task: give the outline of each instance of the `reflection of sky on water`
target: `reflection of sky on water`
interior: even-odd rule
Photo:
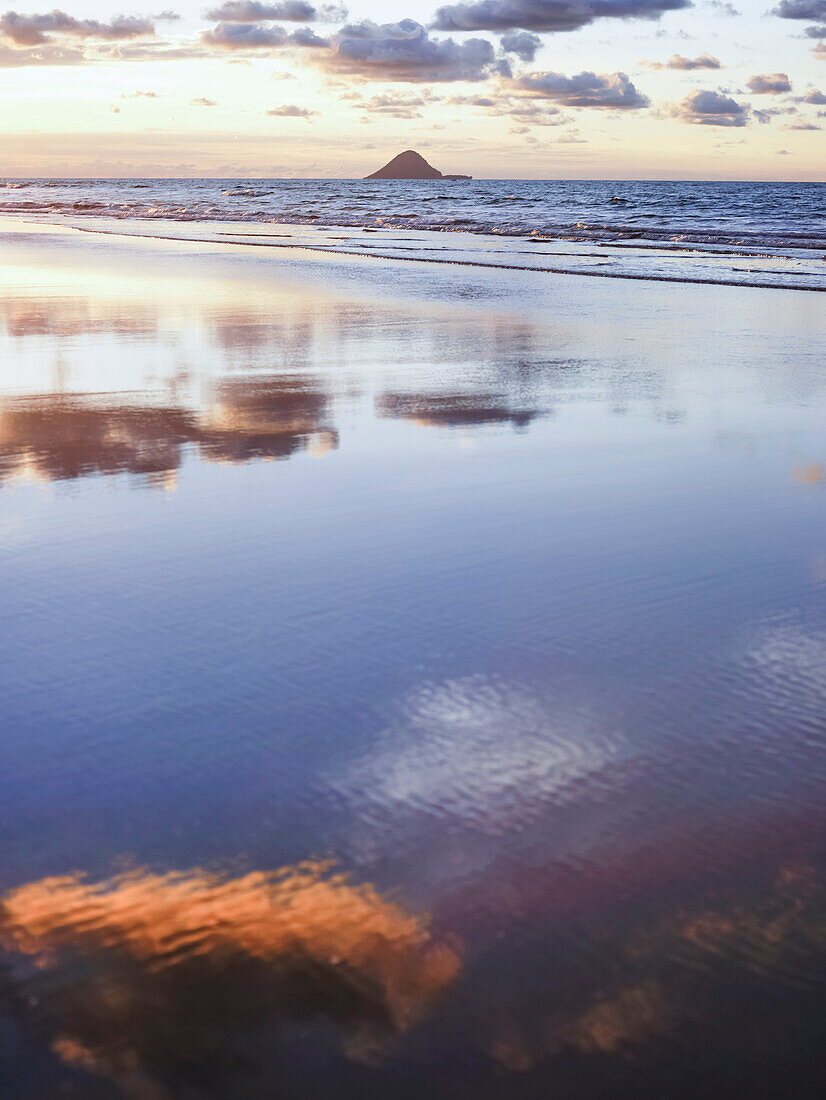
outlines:
[[[4,840],[0,934],[8,946],[11,890],[24,886],[46,921],[33,954],[6,948],[0,995],[14,1005],[9,1061],[15,1099],[34,1079],[45,1096],[66,1081],[85,1095],[226,1095],[287,1094],[512,1097],[622,1095],[736,1095],[734,1080],[762,1081],[761,1050],[808,1086],[823,984],[823,582],[822,424],[826,392],[813,352],[814,296],[784,295],[782,311],[761,291],[602,285],[525,280],[515,298],[508,276],[369,272],[341,259],[278,263],[172,245],[135,246],[44,234],[27,248],[0,240],[0,628],[3,638],[0,779]],[[376,971],[353,964],[343,986],[305,944],[263,968],[224,944],[204,970],[189,957],[174,978],[136,961],[111,913],[126,881],[162,898],[170,880],[213,909],[190,925],[178,901],[171,934],[203,942],[232,924],[212,890],[237,914],[253,872],[331,855],[351,876],[335,898],[369,897],[413,932],[401,952],[365,953],[419,1005],[403,1029],[376,994]],[[191,1049],[221,1068],[224,1093],[160,1040],[145,1010],[159,1001],[177,1006],[205,1001]],[[49,876],[67,876],[83,907],[98,898],[97,940],[54,911]],[[429,943],[453,956],[430,997],[405,976]],[[247,987],[257,992],[242,1027],[233,1014]],[[296,973],[313,987],[309,1003],[291,997]],[[46,982],[41,1015],[20,1005]],[[110,994],[123,1008],[101,1032]],[[201,993],[220,980],[222,1004]]]
[[[306,863],[271,873],[255,872],[233,879],[203,873],[124,873],[102,883],[87,883],[81,875],[55,877],[24,885],[4,896],[0,910],[0,943],[16,974],[13,980],[28,993],[17,1010],[48,1035],[51,1051],[64,1065],[108,1077],[128,1096],[177,1095],[179,1090],[238,1088],[245,1075],[261,1073],[259,1044],[245,1051],[245,1037],[264,1027],[273,1041],[299,1022],[321,1018],[355,1035],[354,1049],[380,1044],[383,1032],[404,1032],[456,976],[461,962],[453,946],[433,942],[424,923],[380,896],[371,886],[358,886],[323,865]]]
[[[230,380],[217,386],[209,409],[201,414],[183,407],[101,403],[95,396],[42,395],[8,400],[0,411],[0,480],[27,479],[53,481],[99,474],[128,473],[144,477],[150,486],[159,475],[172,474],[181,466],[184,447],[191,446],[204,462],[232,462],[285,458],[302,449],[320,455],[338,444],[335,430],[325,426],[326,396],[310,378],[283,376],[258,377],[244,384]]]

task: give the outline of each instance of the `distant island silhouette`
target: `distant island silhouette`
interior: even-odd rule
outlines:
[[[467,180],[473,177],[466,175],[450,174],[446,175],[432,166],[418,153],[412,150],[407,150],[397,155],[381,168],[364,178],[369,179],[424,179]]]

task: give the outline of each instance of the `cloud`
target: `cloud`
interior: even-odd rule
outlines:
[[[693,124],[728,127],[741,127],[747,125],[749,114],[748,107],[721,93],[710,90],[695,89],[684,98],[674,111],[675,116],[684,122]]]
[[[500,48],[507,53],[513,53],[523,61],[531,63],[534,59],[537,51],[542,44],[541,38],[534,34],[526,31],[520,31],[504,35],[500,38]]]
[[[288,34],[286,30],[280,26],[265,27],[259,24],[237,23],[220,23],[212,30],[201,33],[201,41],[210,48],[226,50],[254,50],[293,46],[313,48],[324,48],[329,46],[329,41],[318,36],[309,28],[303,28]]]
[[[217,101],[203,97],[197,97],[189,101],[191,105],[201,107],[212,107],[217,106]]]
[[[771,9],[771,13],[781,18],[799,20],[826,21],[826,0],[782,0],[776,8]]]
[[[53,41],[51,36],[108,41],[118,41],[154,36],[154,24],[150,19],[136,16],[128,17],[120,16],[108,23],[102,23],[96,20],[79,20],[55,8],[51,13],[24,15],[9,10],[0,17],[0,38],[14,46],[25,47],[39,46]]]
[[[810,89],[803,97],[803,102],[818,105],[826,105],[826,95],[818,89]]]
[[[454,31],[477,30],[503,30],[519,29],[542,32],[562,32],[575,30],[604,18],[635,19],[659,19],[663,12],[691,7],[691,0],[473,0],[441,7],[435,13],[433,25],[437,29]]]
[[[787,73],[774,73],[772,74],[758,74],[749,78],[747,85],[753,94],[780,94],[790,92],[792,87]]]
[[[591,107],[617,109],[636,109],[647,107],[650,101],[638,91],[625,73],[599,75],[592,72],[583,72],[570,77],[554,72],[535,72],[526,74],[516,80],[513,85],[521,91],[540,98],[545,98],[569,107]]]
[[[290,22],[312,22],[321,18],[319,10],[306,0],[282,0],[278,3],[272,4],[261,3],[256,0],[227,0],[221,6],[211,9],[205,14],[205,18],[221,22],[236,23],[252,23],[261,21],[276,20]]]
[[[717,12],[717,14],[730,17],[738,17],[742,13],[730,3],[725,0],[709,0],[704,6]]]
[[[309,119],[319,115],[319,111],[315,111],[296,105],[284,105],[273,108],[267,109],[265,113],[270,117],[281,117]]]
[[[291,33],[288,40],[290,45],[308,48],[324,48],[329,47],[329,40],[318,36],[311,28],[303,27]]]
[[[202,33],[201,40],[210,47],[229,50],[271,48],[284,45],[288,37],[287,32],[280,26],[266,27],[255,24],[243,24],[219,23],[213,30]]]
[[[490,97],[477,95],[465,96],[457,95],[450,98],[447,102],[451,105],[464,105],[488,108],[497,106],[500,101]]]
[[[509,117],[516,123],[521,124],[521,128],[512,132],[527,133],[530,126],[563,126],[573,121],[572,116],[563,113],[561,109],[535,97],[517,96],[506,94],[495,97],[487,96],[454,96],[447,100],[447,104],[483,108],[487,114],[496,117]]]
[[[804,32],[805,37],[813,39],[826,39],[826,0],[781,0],[780,4],[769,13],[785,19],[796,20],[808,20],[821,25],[807,27]],[[813,56],[822,58],[826,57],[826,50],[821,41],[811,52]]]
[[[667,69],[681,71],[691,71],[701,69],[719,70],[722,66],[719,59],[705,52],[692,59],[686,58],[676,53],[666,62],[642,62],[646,67],[654,69]]]
[[[447,82],[461,80],[483,80],[496,71],[509,76],[508,63],[496,60],[494,47],[487,39],[469,38],[460,43],[451,38],[434,40],[423,26],[412,20],[406,19],[396,23],[377,25],[369,20],[346,26],[332,38],[333,47],[330,55],[321,59],[321,63],[331,71],[353,75],[368,79],[409,82]]]
[[[817,124],[800,119],[800,120],[782,127],[783,130],[798,131],[818,131],[822,128]]]
[[[814,57],[821,59],[826,59],[826,43],[820,41],[814,48],[811,52]]]
[[[132,93],[122,93],[120,97],[122,99],[141,99],[139,98],[154,99],[161,98],[159,94],[155,92],[136,91]]]
[[[789,115],[794,115],[798,113],[797,107],[791,105],[782,108],[778,107],[762,109],[753,109],[753,117],[760,123],[769,123],[773,117]]]
[[[422,118],[419,108],[426,106],[438,97],[414,95],[407,96],[397,95],[377,95],[365,100],[360,100],[357,105],[369,114],[376,114],[403,119]]]
[[[557,126],[564,125],[572,121],[571,116],[563,114],[559,108],[553,107],[533,101],[523,102],[512,104],[502,111],[496,113],[506,113],[516,121],[524,123],[529,126],[537,125],[542,126]]]
[[[147,60],[172,61],[207,57],[207,52],[198,44],[187,44],[179,46],[171,45],[159,40],[154,41],[103,44],[95,48],[95,60],[119,60],[130,61]]]
[[[17,68],[31,66],[52,66],[77,65],[85,63],[85,57],[82,51],[57,45],[48,44],[41,47],[29,49],[19,49],[6,47],[0,43],[0,68]]]

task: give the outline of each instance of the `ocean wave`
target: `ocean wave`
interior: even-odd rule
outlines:
[[[688,230],[665,226],[578,220],[571,223],[532,223],[519,220],[498,221],[487,218],[459,217],[454,215],[432,216],[404,212],[352,214],[353,206],[336,208],[320,213],[304,211],[270,210],[260,205],[253,210],[229,208],[199,200],[187,204],[76,200],[69,202],[8,199],[0,204],[4,213],[63,213],[69,215],[100,215],[141,220],[191,221],[200,219],[223,222],[283,221],[298,224],[316,224],[357,228],[414,228],[418,230],[441,232],[457,231],[505,236],[523,236],[572,241],[624,241],[640,239],[651,241],[728,247],[739,246],[818,250],[826,249],[826,231],[786,231],[701,229]]]

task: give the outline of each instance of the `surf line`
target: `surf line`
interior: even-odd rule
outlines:
[[[361,252],[347,249],[335,249],[311,244],[262,242],[225,240],[157,234],[144,234],[69,225],[78,232],[128,238],[223,246],[309,251],[332,256],[348,256],[353,258],[427,264],[433,264],[546,274],[615,279],[619,280],[734,287],[789,291],[826,292],[826,287],[803,285],[796,286],[779,283],[707,278],[562,269],[553,267],[507,264],[470,260],[456,260],[441,258],[403,256]],[[65,227],[65,223],[51,223]]]

